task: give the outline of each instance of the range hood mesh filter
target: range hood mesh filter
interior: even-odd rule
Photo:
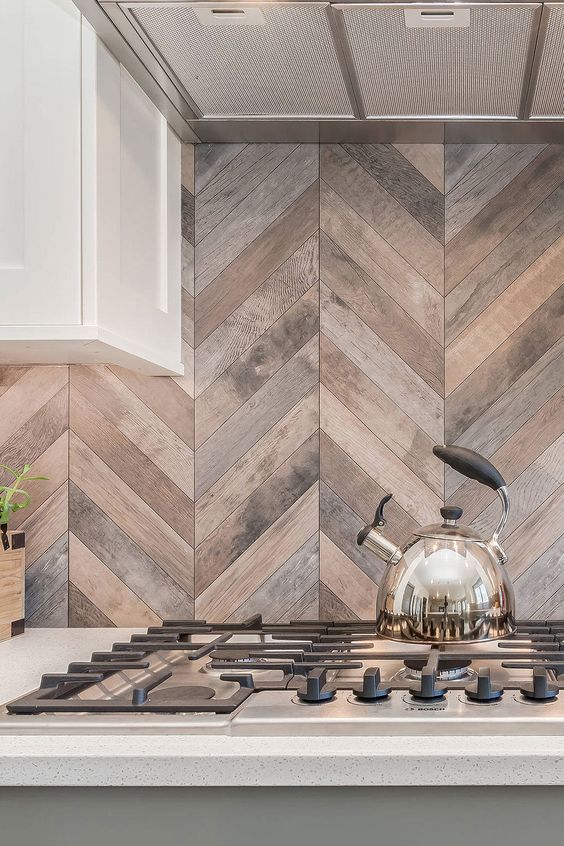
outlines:
[[[407,28],[403,8],[347,6],[343,14],[367,117],[518,117],[528,61],[528,53],[538,6],[503,6],[474,6],[470,8],[470,25],[466,27],[440,28]]]
[[[203,25],[190,6],[167,5],[131,6],[130,11],[184,88],[205,117],[269,116],[292,117],[353,117],[353,112],[339,65],[328,22],[326,5],[316,4],[261,6],[265,24],[247,26]]]
[[[545,14],[549,15],[546,36],[539,66],[537,80],[531,107],[531,118],[564,118],[564,6],[545,6]]]

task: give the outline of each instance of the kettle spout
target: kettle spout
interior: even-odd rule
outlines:
[[[360,546],[364,545],[386,563],[396,564],[401,560],[403,552],[399,547],[385,537],[382,531],[386,524],[383,514],[384,505],[392,498],[392,494],[387,494],[380,502],[375,515],[373,522],[364,527],[357,535],[357,544]]]

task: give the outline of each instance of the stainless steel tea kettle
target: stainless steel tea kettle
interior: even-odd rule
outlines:
[[[486,540],[470,528],[458,525],[463,510],[453,506],[439,509],[444,522],[422,528],[412,535],[402,550],[381,533],[386,524],[383,507],[393,496],[388,493],[380,502],[373,522],[358,533],[357,544],[365,546],[386,562],[388,566],[378,592],[376,615],[378,633],[388,639],[415,642],[485,641],[504,637],[515,630],[513,589],[505,564],[507,557],[499,542],[499,537],[506,523],[509,510],[509,498],[504,478],[487,459],[472,450],[455,446],[434,446],[433,454],[460,473],[497,491],[502,503],[502,515],[490,539]]]

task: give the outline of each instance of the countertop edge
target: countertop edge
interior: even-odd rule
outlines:
[[[564,785],[564,737],[447,737],[294,737],[228,738],[209,736],[27,736],[0,737],[0,786],[234,786],[373,786]]]

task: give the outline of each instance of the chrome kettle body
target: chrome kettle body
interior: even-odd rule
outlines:
[[[513,588],[505,564],[507,557],[498,539],[506,523],[509,510],[509,497],[503,477],[487,459],[472,450],[454,446],[435,446],[433,452],[438,458],[464,475],[496,490],[502,503],[502,515],[491,537],[484,539],[470,528],[459,525],[462,509],[453,506],[440,509],[443,522],[421,528],[411,536],[402,549],[384,536],[384,507],[393,495],[388,493],[379,504],[374,521],[358,533],[357,544],[365,546],[389,564],[378,591],[376,614],[378,634],[388,639],[413,642],[429,642],[484,641],[505,637],[515,630]]]

